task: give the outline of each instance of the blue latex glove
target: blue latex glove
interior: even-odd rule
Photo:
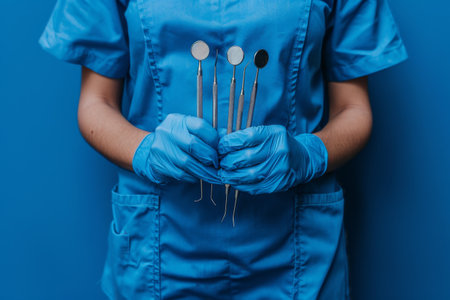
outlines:
[[[324,174],[327,168],[328,154],[324,144],[318,136],[311,134],[301,134],[294,137],[290,136],[284,126],[276,125],[252,127],[225,135],[219,141],[218,150],[221,157],[219,175],[224,183],[229,184],[238,190],[254,194],[272,193],[286,190],[298,184],[307,182]]]
[[[174,180],[181,181],[195,182],[199,179],[216,184],[221,184],[217,171],[219,165],[218,161],[217,146],[219,138],[215,129],[203,119],[179,114],[169,114],[163,122],[156,128],[154,132],[147,135],[140,144],[135,153],[132,164],[134,170],[137,174],[147,178],[154,183],[161,184],[167,183]]]

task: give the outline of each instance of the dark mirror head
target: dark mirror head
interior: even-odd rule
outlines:
[[[262,49],[256,52],[254,56],[254,63],[257,68],[263,68],[267,65],[269,58],[269,56],[266,50]]]

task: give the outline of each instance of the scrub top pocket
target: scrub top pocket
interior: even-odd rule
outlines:
[[[294,299],[310,300],[317,299],[329,299],[340,300],[349,299],[348,292],[347,255],[346,257],[345,234],[343,224],[344,201],[342,188],[338,184],[335,192],[313,194],[305,193],[297,193],[295,200],[295,269],[294,274],[295,295]]]
[[[127,195],[117,193],[117,186],[112,191],[112,203],[113,217],[108,238],[108,252],[101,281],[103,289],[110,299],[159,299],[159,196],[155,194],[137,194]]]

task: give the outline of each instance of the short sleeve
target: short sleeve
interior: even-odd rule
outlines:
[[[72,63],[82,65],[104,76],[112,78],[121,78],[127,75],[129,64],[128,38],[124,14],[125,4],[115,0],[59,0],[56,5],[44,30],[39,39],[39,43],[42,48],[59,59]]]
[[[329,81],[344,81],[368,75],[404,61],[408,56],[396,24],[386,0],[334,0],[334,6],[329,18],[324,43],[324,64],[326,76]]]

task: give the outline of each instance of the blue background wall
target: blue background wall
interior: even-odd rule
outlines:
[[[1,38],[0,43],[0,85],[2,94],[0,114],[0,299],[85,299],[106,299],[100,291],[99,282],[106,250],[106,237],[111,216],[109,192],[115,180],[115,167],[100,156],[85,143],[77,128],[76,113],[80,80],[80,68],[57,61],[39,48],[37,41],[54,5],[54,0],[26,1],[3,0],[0,15]],[[450,147],[449,54],[450,39],[448,11],[450,4],[444,0],[417,1],[391,0],[391,6],[408,49],[410,60],[397,67],[374,75],[371,79],[371,97],[375,119],[373,136],[367,148],[340,173],[347,198],[346,220],[348,231],[351,280],[353,298],[358,300],[401,299],[450,299],[450,198],[448,192],[450,185],[450,159],[448,155]]]

